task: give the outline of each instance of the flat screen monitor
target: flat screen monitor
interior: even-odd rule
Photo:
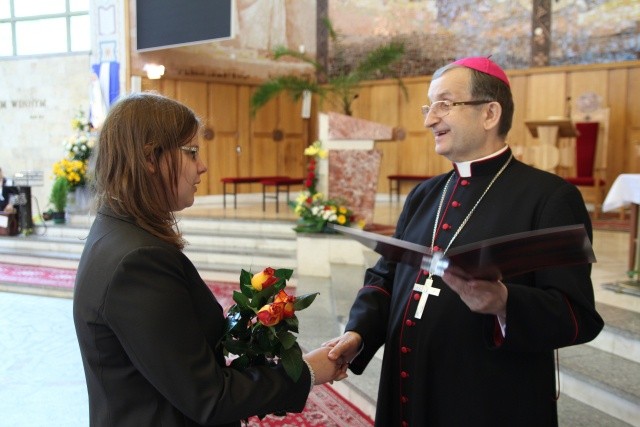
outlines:
[[[148,51],[228,39],[233,36],[233,12],[234,0],[136,0],[137,51]]]

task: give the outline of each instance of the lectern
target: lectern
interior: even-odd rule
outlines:
[[[544,170],[555,172],[559,162],[559,150],[557,146],[558,138],[572,137],[576,137],[576,131],[574,126],[570,119],[562,117],[563,118],[550,118],[543,120],[533,120],[524,122],[534,138],[539,138],[540,142],[540,146],[531,147],[534,166]]]

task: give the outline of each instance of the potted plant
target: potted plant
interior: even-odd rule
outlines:
[[[358,92],[361,82],[385,75],[391,75],[395,77],[407,97],[406,88],[392,67],[404,54],[404,44],[393,42],[387,45],[381,46],[368,53],[362,62],[352,69],[337,75],[330,75],[328,70],[316,61],[303,53],[280,46],[273,51],[275,60],[285,56],[296,58],[311,65],[316,73],[316,80],[309,76],[298,76],[292,75],[276,77],[265,82],[257,88],[250,100],[251,115],[253,115],[270,100],[283,91],[288,92],[295,101],[299,100],[305,92],[315,93],[320,97],[321,103],[325,99],[341,110],[344,115],[352,116],[352,103],[358,96]],[[336,48],[336,62],[338,62],[338,69],[345,70],[344,63],[344,49],[340,43],[340,37],[334,30],[330,21],[325,18],[324,23],[328,30],[329,35]]]
[[[67,180],[63,177],[59,177],[55,179],[52,187],[49,201],[53,207],[53,211],[51,213],[51,217],[56,224],[65,223],[65,210],[67,202],[67,197],[69,189]]]

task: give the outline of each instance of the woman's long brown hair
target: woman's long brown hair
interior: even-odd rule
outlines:
[[[109,208],[117,215],[132,218],[138,226],[181,249],[185,246],[184,241],[176,226],[176,220],[171,208],[177,199],[176,189],[179,176],[181,158],[178,148],[188,143],[198,132],[200,125],[197,117],[192,110],[177,101],[149,92],[132,94],[120,100],[112,107],[101,129],[94,169],[94,184],[98,208],[105,206]],[[161,162],[166,162],[167,177],[163,177],[161,171]]]

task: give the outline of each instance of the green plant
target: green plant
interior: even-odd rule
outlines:
[[[51,190],[49,202],[54,206],[54,212],[64,212],[66,207],[67,201],[67,196],[69,189],[68,181],[63,177],[57,177],[54,182]]]
[[[404,54],[404,44],[393,42],[387,45],[381,46],[368,53],[362,62],[350,71],[333,76],[319,63],[305,54],[285,47],[277,47],[274,51],[275,60],[285,56],[293,57],[309,64],[315,69],[317,80],[309,76],[280,76],[267,81],[258,87],[252,96],[250,102],[251,114],[253,115],[270,100],[285,90],[295,101],[299,100],[305,91],[317,94],[321,101],[327,100],[347,115],[352,115],[352,103],[358,96],[360,82],[384,75],[390,75],[396,78],[406,97],[408,92],[402,81],[392,67]],[[335,45],[338,53],[336,56],[338,63],[344,55],[344,50],[340,43],[340,37],[334,30],[330,21],[325,18],[324,23],[328,30],[330,38]],[[319,81],[326,81],[326,85],[317,82]]]

